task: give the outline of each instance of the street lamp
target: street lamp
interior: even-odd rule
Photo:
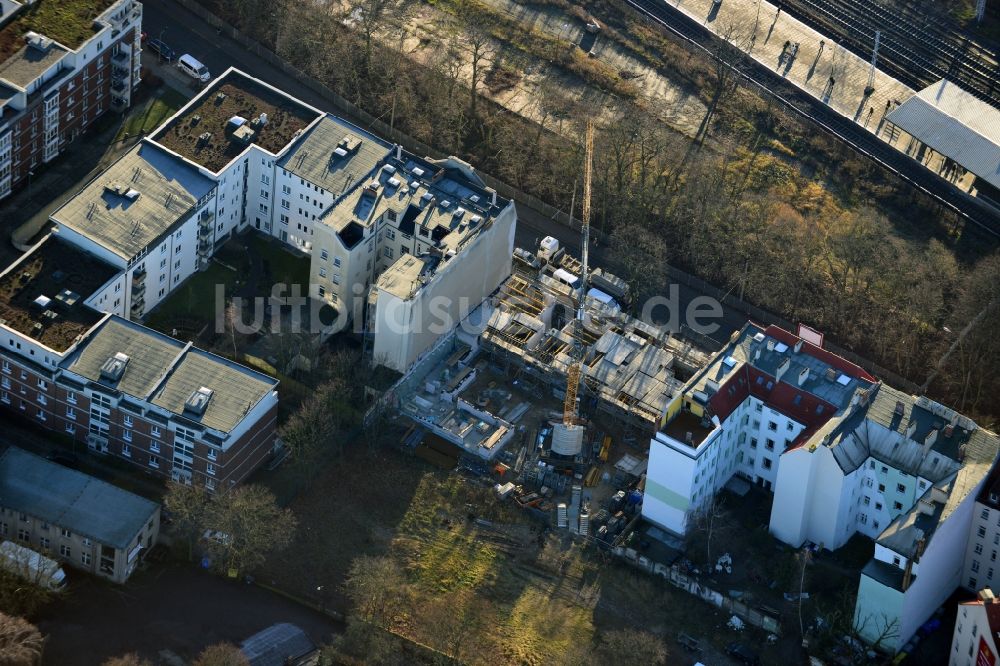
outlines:
[[[29,199],[31,199],[32,193],[32,178],[34,174],[34,172],[30,170],[28,172],[28,195]]]

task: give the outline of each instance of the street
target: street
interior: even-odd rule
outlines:
[[[148,0],[144,4],[144,30],[151,36],[160,36],[178,54],[189,53],[206,65],[215,77],[230,67],[236,67],[279,88],[318,108],[337,113],[329,103],[311,89],[290,78],[262,58],[203,22],[200,18],[179,5],[169,0]],[[540,239],[546,236],[553,236],[575,256],[580,256],[580,237],[578,233],[519,203],[517,203],[518,221],[515,244],[520,247],[535,250]],[[723,307],[723,317],[717,321],[720,327],[712,336],[716,341],[723,342],[747,320],[746,314],[732,308]],[[592,231],[591,262],[594,267],[604,266],[614,270],[604,247],[594,242],[600,235]],[[680,283],[677,317],[682,317],[689,304],[703,294]],[[357,118],[345,118],[362,126]]]

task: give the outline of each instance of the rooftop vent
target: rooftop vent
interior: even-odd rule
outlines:
[[[224,92],[221,92],[217,93],[214,100],[216,105],[220,105],[227,97],[227,96]]]
[[[897,401],[895,405],[894,412],[896,415],[903,416],[905,409],[903,401]]]
[[[421,197],[422,202],[429,205],[434,199],[434,195],[430,192],[425,192]]]
[[[356,153],[362,144],[362,140],[359,138],[352,135],[345,135],[338,143],[337,147],[343,149],[348,153]]]
[[[247,122],[246,118],[238,115],[234,115],[227,121],[227,125],[232,129],[234,129],[243,126]]]
[[[451,203],[449,200],[446,199],[441,201],[439,205],[441,209],[446,209],[450,207]]]
[[[48,307],[51,302],[50,298],[44,295],[40,295],[35,299],[33,300],[33,304],[38,307],[43,309]]]
[[[53,40],[38,33],[30,31],[25,34],[25,40],[28,46],[30,47],[44,52],[49,50],[53,44]]]
[[[232,138],[237,141],[248,143],[252,140],[256,133],[253,127],[247,124],[243,124],[232,131]]]
[[[411,192],[415,192],[419,186],[418,182],[414,180],[409,182],[409,188]]]
[[[825,375],[827,380],[833,382],[837,380],[838,374],[837,369],[830,367],[826,369]]]
[[[753,337],[754,340],[759,343],[764,341],[765,340],[765,336],[763,332],[757,332]]]
[[[397,170],[395,166],[390,164],[385,164],[382,168],[383,171],[388,174],[395,174]]]
[[[55,296],[55,300],[67,307],[71,307],[77,303],[80,298],[79,294],[68,289],[64,289]]]
[[[200,134],[198,138],[198,146],[201,147],[208,143],[212,137],[212,132],[205,132]]]
[[[110,381],[116,382],[120,380],[123,375],[130,360],[129,356],[121,352],[117,352],[107,359],[101,367],[100,372],[101,377]]]
[[[344,148],[338,147],[333,150],[333,155],[339,158],[344,158],[348,156],[348,152]]]
[[[469,197],[469,200],[473,203],[479,203],[480,199],[480,196],[474,194]]]
[[[412,169],[411,173],[415,176],[419,178],[423,176],[425,172],[421,167],[416,167]]]
[[[400,180],[394,177],[393,177],[389,179],[388,179],[387,183],[390,187],[394,188],[398,188],[401,184]]]
[[[263,112],[254,120],[259,127],[263,127],[267,125],[269,121],[267,113]]]
[[[198,415],[204,414],[213,395],[213,391],[205,387],[200,387],[192,393],[185,403],[184,410]]]

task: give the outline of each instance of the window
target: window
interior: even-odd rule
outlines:
[[[863,502],[866,506],[870,504],[870,496],[865,495],[863,499]]]
[[[879,492],[885,492],[885,485],[883,484],[879,484],[878,487]]]
[[[991,566],[987,571],[987,577],[988,579],[992,579],[994,574],[994,570]]]
[[[150,456],[149,459],[148,463],[151,468],[159,468],[159,461],[157,457],[155,456]]]
[[[389,240],[395,239],[395,230],[391,228],[387,228],[385,234],[386,234],[386,238],[391,239]]]
[[[996,550],[992,550],[991,553],[991,561],[996,561],[997,556],[997,552]]]
[[[792,422],[787,422],[786,425],[786,430],[789,431],[793,431],[794,427]]]
[[[981,513],[981,518],[985,520],[989,518],[989,509],[985,508],[984,508]]]
[[[72,538],[72,534],[68,529],[62,528],[60,530],[60,535],[64,538]]]
[[[150,444],[149,449],[150,451],[155,453],[160,451],[160,449],[159,442],[155,441],[151,441]]]
[[[323,298],[326,294],[325,288],[321,285],[319,285],[318,288],[318,295]]]
[[[979,570],[979,561],[977,560],[973,560],[971,566],[971,571],[974,572],[978,572]]]
[[[75,409],[71,407],[67,407],[66,412],[66,418],[70,420],[75,420],[76,418],[76,414]]]
[[[151,429],[151,433],[150,433],[152,437],[159,437],[161,434],[160,428],[154,425]]]
[[[66,401],[72,404],[76,404],[77,400],[75,392],[71,391],[68,391],[66,397]]]
[[[392,248],[390,248],[386,247],[385,249],[384,247],[384,256],[391,259],[393,256],[393,252]]]
[[[341,265],[341,258],[339,257],[335,257],[334,260],[334,266],[336,267],[340,267]]]
[[[263,214],[267,214],[269,211],[269,209],[267,205],[263,203],[259,203],[259,212]]]
[[[18,528],[18,539],[25,542],[29,541],[30,535],[29,531],[24,528]]]
[[[756,411],[758,412],[762,412],[763,407],[761,403],[757,403],[755,406]],[[760,382],[762,378],[758,378],[758,383]]]
[[[893,565],[899,567],[901,563],[901,561],[900,557],[894,555],[893,560]]]
[[[282,190],[283,194],[290,194],[291,190],[290,186],[286,185],[282,185]]]
[[[875,507],[876,511],[881,511],[883,507],[882,503],[878,502],[876,502]]]
[[[861,515],[860,513],[858,518],[860,523],[863,524],[867,524],[867,515],[862,513]]]
[[[127,457],[131,457],[131,448],[129,444],[123,444],[122,446],[122,450],[121,452],[123,456]]]
[[[40,547],[44,552],[50,548],[50,540],[45,537],[40,537],[39,542]]]
[[[899,502],[894,502],[893,507],[895,511],[902,511],[903,507],[901,503]]]
[[[982,553],[983,552],[983,548],[982,544],[976,544],[974,548],[974,551],[977,555]]]
[[[872,524],[874,529],[879,529],[879,521],[873,521],[873,523]]]
[[[778,430],[777,429],[777,425],[775,422],[771,421],[768,424],[769,430],[774,431]]]
[[[772,461],[768,458],[763,458],[763,468],[768,470],[772,468]]]
[[[977,589],[977,581],[976,577],[970,577],[968,587],[972,589]]]
[[[210,490],[214,490],[216,487],[216,483],[214,479],[206,479],[205,481],[205,485],[206,489]]]
[[[92,561],[91,554],[87,552],[83,552],[81,555],[81,563],[86,566],[90,566]]]
[[[978,529],[978,535],[980,538],[984,538],[986,534],[986,530],[984,526],[979,526]]]
[[[326,278],[327,274],[327,273],[326,269],[321,267],[319,270],[319,276],[322,278]]]
[[[207,464],[206,470],[207,474],[215,476],[216,470],[215,465],[211,464]]]
[[[213,461],[217,460],[217,452],[214,448],[209,448],[207,452],[207,457],[208,459]]]
[[[60,556],[67,558],[71,557],[71,548],[64,544],[60,546]]]
[[[268,174],[261,174],[261,183],[265,185],[269,185],[270,183],[270,178]],[[263,164],[263,159],[262,162]]]
[[[262,189],[261,192],[261,197],[265,199],[268,199],[269,197],[269,192],[266,190]]]
[[[773,451],[774,449],[774,440],[767,437],[765,447],[766,445],[767,450]]]
[[[132,427],[133,425],[133,420],[131,415],[125,414],[123,420],[123,424],[127,427]]]
[[[321,260],[327,261],[329,257],[328,252],[326,249],[322,249],[321,252]]]

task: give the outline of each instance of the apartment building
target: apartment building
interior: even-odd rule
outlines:
[[[0,169],[0,198],[7,196],[14,188],[28,181],[33,169],[52,160],[99,117],[109,110],[122,111],[130,105],[132,93],[140,81],[142,4],[133,0],[101,0],[91,3],[87,15],[63,11],[62,3],[0,0]]]
[[[0,406],[57,432],[63,432],[101,454],[115,455],[149,472],[182,481],[201,483],[211,490],[226,489],[247,477],[271,452],[275,438],[278,381],[112,314],[99,312],[97,294],[112,294],[121,274],[117,268],[54,236],[47,237],[0,274]]]
[[[1000,603],[990,588],[980,589],[975,600],[959,603],[949,658],[949,666],[988,666],[996,664],[998,655],[998,642],[1000,642]]]
[[[970,590],[978,590],[982,588],[992,588],[1000,582],[1000,563],[997,559],[1000,548],[1000,464],[990,472],[976,499],[972,514],[972,523],[966,548],[962,578],[962,585]]]
[[[398,148],[383,159],[379,168],[318,219],[311,262],[311,282],[316,285],[316,295],[357,323],[364,320],[373,338],[373,355],[378,363],[403,372],[421,355],[494,292],[510,274],[516,218],[513,202],[500,198],[482,182],[469,165],[453,157],[442,160],[421,159]]]
[[[75,569],[119,583],[124,583],[157,540],[160,526],[160,505],[85,474],[65,467],[15,447],[8,447],[0,457],[0,537],[15,541],[54,558]]]
[[[858,532],[876,540],[874,557],[862,571],[854,617],[856,631],[879,648],[895,652],[959,584],[977,496],[1000,450],[1000,439],[960,414],[923,396],[913,396],[886,386],[854,365],[808,341],[771,325],[765,329],[749,323],[682,392],[651,444],[643,510],[646,519],[682,534],[690,517],[736,474],[774,491],[769,530],[777,538],[797,548],[807,541],[836,550]]]

